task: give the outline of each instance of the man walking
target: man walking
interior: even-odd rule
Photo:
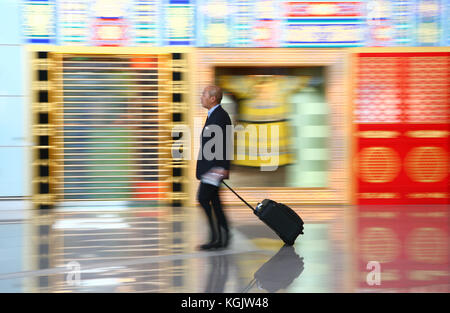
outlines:
[[[196,175],[197,179],[201,181],[199,186],[197,198],[207,217],[211,235],[210,241],[200,246],[199,250],[205,250],[225,248],[229,245],[229,229],[227,220],[222,207],[219,195],[219,189],[222,179],[229,178],[230,161],[227,154],[231,148],[227,146],[227,125],[232,125],[230,117],[220,104],[222,99],[223,94],[221,88],[217,86],[208,86],[203,91],[201,98],[202,107],[208,109],[208,117],[201,133],[201,146],[197,162]],[[208,144],[209,141],[213,141],[214,145]],[[215,176],[215,180],[207,179]]]

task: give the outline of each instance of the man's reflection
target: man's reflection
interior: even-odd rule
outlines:
[[[228,279],[229,275],[230,259],[233,256],[227,255],[220,255],[218,256],[213,256],[209,258],[210,266],[210,270],[209,272],[207,285],[205,291],[207,293],[223,293],[225,289],[225,285]]]

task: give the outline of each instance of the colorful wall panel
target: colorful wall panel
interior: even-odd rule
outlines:
[[[391,17],[392,17],[393,31],[392,39],[395,46],[414,46],[415,30],[415,15],[414,8],[415,8],[413,0],[400,0],[392,2]]]
[[[159,1],[155,0],[134,0],[132,6],[133,6],[131,15],[132,25],[133,23],[131,37],[135,40],[131,45],[140,46],[157,46],[162,45],[160,41],[162,28],[161,17],[161,5]]]
[[[252,30],[252,22],[254,18],[253,0],[234,0],[231,2],[233,5],[234,13],[231,17],[233,27],[232,31],[234,35],[232,41],[232,46],[237,47],[245,47],[251,46]]]
[[[416,0],[417,32],[417,46],[437,46],[441,45],[445,46],[445,34],[444,22],[448,17],[449,12],[446,12],[446,0]]]
[[[446,18],[444,18],[444,24],[443,22],[444,30],[444,45],[446,46],[450,46],[450,19]],[[446,5],[444,8],[444,16],[448,16],[450,13],[450,1],[448,1],[447,0]]]
[[[255,1],[254,8],[254,17],[252,33],[253,37],[253,45],[260,47],[276,47],[280,46],[281,26],[281,19],[282,9],[283,9],[278,1],[270,0],[265,0],[261,1]]]
[[[109,0],[23,0],[23,35],[27,43],[70,45],[114,46],[184,46],[211,47],[324,47],[445,46],[449,45],[449,5],[447,0],[416,0],[318,1],[300,0],[296,1],[266,0],[259,1],[251,0]]]
[[[449,167],[449,92],[450,52],[411,52],[409,53],[360,53],[357,57],[354,91],[355,145],[354,165],[357,189],[356,194],[357,202],[361,204],[414,203],[449,203],[448,183]]]
[[[195,46],[195,5],[194,0],[166,0],[163,4],[164,20],[163,18],[164,31],[163,46]]]
[[[367,39],[366,46],[444,46],[448,45],[448,23],[448,1],[442,0],[399,0],[395,1],[387,0],[368,0],[366,5],[367,15]]]
[[[197,21],[198,25],[197,32],[197,46],[202,46],[221,47],[231,45],[232,34],[231,19],[232,14],[231,13],[232,7],[230,2],[224,0],[214,1],[200,0],[202,1],[197,1],[197,9],[198,17]]]
[[[130,21],[128,20],[130,14],[129,10],[131,2],[127,0],[118,0],[114,1],[106,0],[98,0],[93,3],[91,11],[92,15],[91,24],[90,23],[92,45],[97,46],[127,46],[130,35],[129,32]]]
[[[91,2],[84,0],[75,1],[71,0],[59,1],[57,8],[59,22],[58,37],[59,44],[64,45],[84,45],[88,43],[90,38],[90,12]]]
[[[27,0],[24,3],[22,15],[23,23],[23,33],[26,39],[26,43],[37,44],[55,44],[57,23],[56,14],[56,0],[41,0],[37,1]]]
[[[283,23],[283,39],[282,46],[290,47],[313,46],[333,46],[337,47],[356,46],[360,46],[364,45],[364,31],[365,25],[364,6],[364,2],[360,1],[349,2],[339,1],[310,2],[302,1],[284,2],[285,8]]]
[[[57,5],[58,19],[58,44],[63,45],[83,45],[106,46],[121,46],[125,45],[146,46],[161,46],[162,29],[161,2],[156,0],[98,1],[76,0],[60,0]]]

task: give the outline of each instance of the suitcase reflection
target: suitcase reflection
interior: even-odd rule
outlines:
[[[297,254],[294,246],[283,245],[280,250],[259,268],[253,275],[253,280],[242,289],[242,293],[266,291],[272,293],[288,288],[293,282],[296,279],[300,276],[304,269],[304,263],[303,258]],[[224,293],[225,287],[230,275],[230,271],[233,261],[234,255],[226,254],[222,255],[213,256],[209,258],[209,272],[207,284],[204,292],[209,293]]]

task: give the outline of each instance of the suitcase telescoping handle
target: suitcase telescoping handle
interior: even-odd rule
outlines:
[[[222,183],[227,187],[241,200],[250,208],[251,208],[253,212],[256,212],[254,208],[241,197],[229,186],[222,180]]]

